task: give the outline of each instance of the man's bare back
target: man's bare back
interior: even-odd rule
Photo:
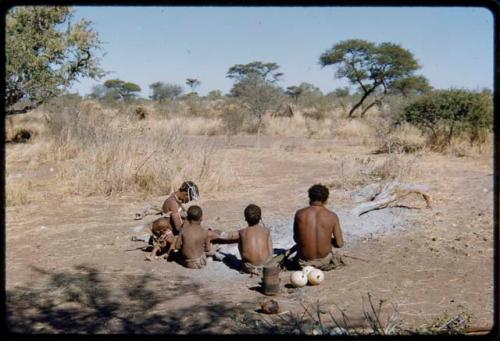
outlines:
[[[296,244],[285,253],[285,262],[288,262],[289,269],[300,269],[308,265],[327,271],[334,269],[345,264],[340,254],[333,252],[332,247],[342,248],[344,244],[338,216],[327,208],[325,206],[328,200],[329,192],[327,187],[321,184],[317,184],[310,187],[308,193],[310,201],[308,207],[298,210],[295,215],[294,222],[294,240]],[[297,255],[291,261],[287,261],[287,257],[292,254],[296,249]]]
[[[297,251],[300,258],[306,260],[312,260],[326,257],[332,251],[332,245],[338,248],[343,247],[343,240],[338,217],[335,213],[326,208],[322,204],[318,203],[302,209],[296,212],[294,223],[294,240],[297,244]]]

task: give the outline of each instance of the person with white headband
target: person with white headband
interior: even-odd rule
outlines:
[[[149,260],[157,259],[158,252],[165,253],[164,258],[168,258],[185,221],[186,215],[186,210],[183,205],[192,201],[199,200],[199,191],[197,185],[192,181],[184,181],[178,190],[172,193],[164,202],[162,206],[162,217],[151,223],[151,240],[153,247],[152,253],[145,258]]]

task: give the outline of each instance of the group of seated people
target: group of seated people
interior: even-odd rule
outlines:
[[[229,232],[220,230],[202,227],[203,211],[200,206],[192,205],[186,211],[182,205],[193,200],[197,200],[199,196],[198,187],[191,181],[185,181],[178,190],[171,194],[165,201],[162,207],[163,216],[151,224],[153,250],[146,260],[158,259],[163,253],[163,258],[176,261],[187,268],[198,269],[203,268],[207,263],[207,257],[212,257],[216,260],[221,260],[221,256],[212,244],[225,243],[237,243],[241,258],[243,271],[251,274],[260,275],[264,266],[279,258],[277,264],[285,267],[290,270],[299,269],[307,265],[311,265],[322,270],[327,271],[344,265],[343,259],[333,248],[341,248],[343,244],[342,232],[337,214],[325,207],[329,194],[328,188],[320,184],[313,185],[308,191],[310,201],[308,206],[297,211],[294,218],[293,233],[294,245],[282,255],[273,255],[273,245],[270,230],[262,224],[262,215],[260,207],[251,203],[244,209],[244,216],[248,226],[239,230]],[[295,257],[289,257],[295,253]]]

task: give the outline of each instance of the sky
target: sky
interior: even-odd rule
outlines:
[[[83,95],[90,93],[93,86],[113,77],[138,84],[142,88],[141,97],[150,96],[149,84],[159,81],[184,85],[186,78],[198,78],[202,84],[196,89],[200,96],[217,89],[226,94],[234,83],[225,76],[231,65],[257,61],[278,63],[284,75],[280,85],[286,87],[308,81],[326,93],[348,84],[345,79],[335,79],[335,69],[331,66],[323,68],[319,65],[319,55],[339,42],[348,39],[364,39],[375,43],[388,42],[396,43],[412,52],[422,68],[416,72],[426,76],[433,87],[443,89],[453,87],[475,90],[493,87],[493,59],[494,55],[493,32],[494,17],[487,9],[478,7],[315,7],[116,7],[87,6],[75,8],[75,19],[89,19],[104,44],[101,53],[102,67],[110,73],[100,81],[82,79],[70,89]]]

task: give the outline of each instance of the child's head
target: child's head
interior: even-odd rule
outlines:
[[[192,205],[194,206],[189,207],[187,211],[187,220],[190,222],[197,222],[201,221],[203,213],[201,207],[196,205]]]
[[[259,206],[252,204],[250,204],[245,208],[244,213],[245,219],[249,225],[250,227],[259,223],[261,219],[261,210]]]

